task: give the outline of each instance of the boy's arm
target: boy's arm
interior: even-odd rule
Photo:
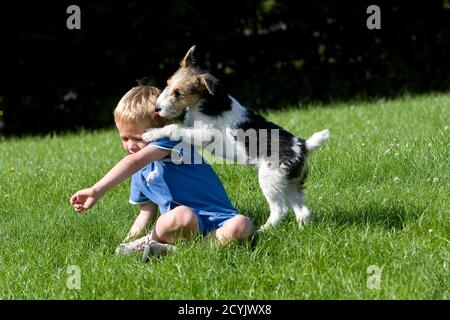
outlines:
[[[158,148],[150,145],[133,154],[128,155],[117,163],[103,178],[90,188],[84,189],[77,192],[70,198],[70,202],[76,211],[80,213],[92,207],[98,199],[99,199],[111,188],[122,182],[136,172],[144,167],[151,162],[159,160],[169,155],[171,151]]]
[[[149,224],[153,223],[156,217],[157,212],[157,208],[156,204],[152,203],[147,203],[140,206],[140,212],[134,223],[123,242],[128,242],[132,240],[138,236]]]

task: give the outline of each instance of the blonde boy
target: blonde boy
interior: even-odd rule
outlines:
[[[120,161],[99,181],[89,188],[78,191],[69,199],[76,212],[81,213],[90,208],[111,188],[132,176],[130,195],[130,203],[139,205],[140,211],[125,240],[127,242],[139,235],[156,219],[158,207],[161,215],[157,220],[154,229],[147,235],[135,241],[122,244],[117,251],[125,253],[145,250],[144,261],[150,255],[162,255],[174,249],[170,244],[181,238],[189,238],[198,234],[215,236],[220,243],[236,240],[245,240],[253,237],[254,227],[250,219],[238,213],[231,203],[219,179],[210,166],[204,161],[200,164],[191,164],[192,162],[177,164],[171,161],[174,152],[180,157],[187,148],[191,148],[186,154],[194,155],[195,151],[192,146],[184,146],[184,150],[176,147],[181,146],[180,141],[172,141],[168,139],[161,139],[148,144],[140,136],[149,128],[157,128],[169,124],[168,120],[158,117],[155,111],[155,102],[160,93],[159,89],[149,86],[139,85],[126,93],[118,104],[114,112],[114,118],[124,149],[128,155]]]

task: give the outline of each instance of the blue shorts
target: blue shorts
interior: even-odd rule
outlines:
[[[197,217],[198,219],[198,227],[200,235],[205,235],[223,226],[226,221],[240,214],[236,212],[232,213],[224,213],[210,212],[202,210],[196,209],[192,209]]]

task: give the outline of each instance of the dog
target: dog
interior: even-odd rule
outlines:
[[[194,57],[195,45],[189,50],[181,62],[179,68],[167,82],[167,85],[156,101],[156,112],[159,116],[171,119],[177,118],[185,112],[184,126],[173,124],[157,129],[151,129],[145,132],[142,137],[145,141],[150,142],[164,137],[173,140],[183,139],[189,141],[197,146],[202,147],[211,142],[211,130],[220,130],[227,144],[234,147],[233,152],[215,150],[215,154],[221,157],[236,160],[236,156],[244,160],[245,164],[251,164],[257,167],[260,187],[269,205],[270,213],[268,220],[258,231],[258,235],[270,227],[278,225],[286,215],[288,211],[286,200],[292,208],[301,229],[311,220],[312,216],[304,201],[304,185],[307,175],[307,166],[306,159],[309,153],[323,144],[328,138],[330,134],[328,129],[313,134],[309,139],[305,140],[292,134],[241,105],[237,100],[228,94],[219,80],[210,73],[198,66]],[[260,135],[256,134],[257,149],[249,144],[246,133],[251,130],[255,133],[271,131],[277,133],[273,135],[267,135],[264,142]]]

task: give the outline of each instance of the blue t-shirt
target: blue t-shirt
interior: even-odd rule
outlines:
[[[179,205],[183,205],[194,209],[196,213],[207,212],[211,215],[228,215],[232,216],[238,214],[227,195],[225,190],[220,180],[212,168],[195,150],[191,145],[163,138],[149,144],[155,147],[168,150],[172,150],[172,155],[158,161],[155,161],[143,168],[132,176],[130,195],[130,203],[135,204],[143,204],[148,202],[152,202],[159,206],[160,212],[164,213],[174,208]]]

